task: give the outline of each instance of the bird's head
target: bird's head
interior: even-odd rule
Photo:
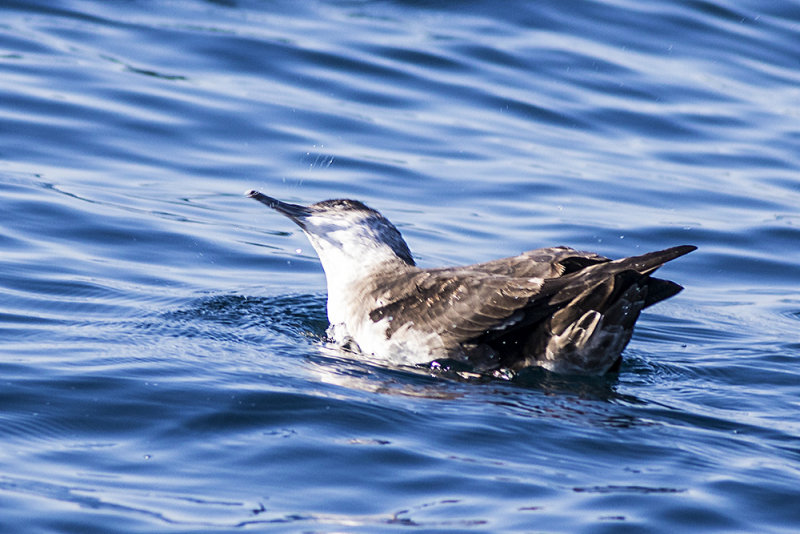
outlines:
[[[322,201],[308,206],[286,203],[265,195],[257,191],[248,191],[246,195],[257,200],[292,220],[303,230],[317,253],[328,276],[348,278],[347,273],[355,273],[367,269],[402,264],[409,266],[415,265],[409,249],[396,227],[377,211],[356,200],[340,199]]]

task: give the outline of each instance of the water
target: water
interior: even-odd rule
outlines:
[[[796,52],[800,4],[791,2],[400,2],[99,2],[4,2],[0,10],[0,526],[2,532],[398,532],[499,532],[706,531],[793,532],[800,528],[800,335],[800,70]],[[689,242],[701,248],[662,269],[687,290],[643,315],[618,376],[575,379],[532,370],[513,382],[448,380],[352,360],[325,345],[324,277],[311,248],[291,223],[241,195],[253,187],[294,203],[353,196],[380,210],[399,226],[423,267],[484,261],[540,246],[564,244],[616,257]]]

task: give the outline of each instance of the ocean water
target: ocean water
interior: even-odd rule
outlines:
[[[1,3],[0,16],[0,531],[17,533],[170,532],[796,532],[800,527],[800,65],[797,49],[800,3],[745,0],[510,2],[172,0],[116,2],[60,0]],[[642,315],[618,375],[583,379],[533,370],[513,380],[458,381],[351,359],[325,344],[325,278],[313,251],[292,223],[242,195],[253,187],[286,201],[308,203],[335,197],[358,198],[387,215],[401,229],[421,266],[458,265],[560,243],[617,257],[680,244],[696,244],[699,250],[664,267],[663,276],[685,285],[686,291]]]

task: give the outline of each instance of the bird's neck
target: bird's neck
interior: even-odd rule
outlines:
[[[328,294],[328,302],[327,306],[329,319],[332,324],[343,323],[355,314],[355,308],[361,308],[366,304],[374,284],[376,280],[383,280],[406,270],[415,268],[399,258],[385,258],[381,261],[350,262],[344,265],[329,261],[322,262],[326,277]]]
[[[370,281],[384,279],[414,267],[397,253],[391,244],[375,238],[368,232],[347,232],[329,232],[322,236],[305,232],[319,257],[326,275],[328,292],[328,314],[331,324],[344,323],[350,318],[359,314],[354,310],[363,308],[367,302],[363,302],[369,291]]]

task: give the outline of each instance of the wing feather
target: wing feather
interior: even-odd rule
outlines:
[[[501,332],[508,328],[531,321],[526,310],[542,288],[544,279],[557,277],[581,267],[611,261],[592,253],[581,252],[565,247],[555,247],[528,251],[517,256],[463,267],[417,270],[401,273],[390,281],[397,297],[392,298],[387,288],[376,288],[385,304],[371,311],[370,318],[375,322],[390,318],[386,334],[388,338],[408,323],[414,322],[416,328],[424,328],[440,335],[445,346],[460,344],[493,332]]]
[[[467,346],[506,349],[502,362],[513,365],[527,347],[546,344],[551,337],[560,335],[582,321],[609,312],[607,322],[619,317],[620,327],[629,333],[640,309],[681,291],[678,284],[649,277],[663,263],[691,251],[694,247],[679,247],[614,261],[595,254],[576,251],[565,247],[532,250],[515,257],[464,267],[433,269],[412,269],[398,273],[389,281],[382,277],[384,286],[374,285],[372,292],[382,304],[368,314],[375,323],[388,318],[385,334],[387,339],[410,323],[418,331],[439,335],[443,347],[456,349]],[[627,303],[632,297],[639,301]]]

